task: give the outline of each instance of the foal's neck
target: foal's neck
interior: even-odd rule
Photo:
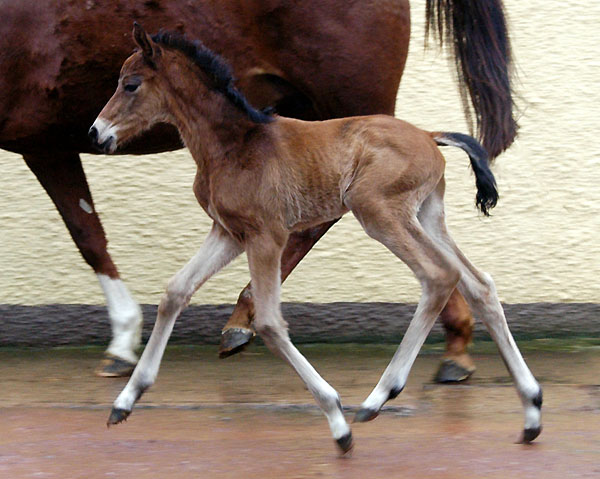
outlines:
[[[245,139],[250,131],[263,126],[253,122],[241,111],[219,92],[207,88],[200,77],[191,74],[191,79],[187,83],[187,88],[183,89],[179,86],[175,86],[172,91],[170,106],[172,120],[178,129],[183,140],[201,170],[209,173],[217,162],[221,166],[226,161],[236,160],[241,157]]]

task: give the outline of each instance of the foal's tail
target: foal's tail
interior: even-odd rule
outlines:
[[[461,133],[435,132],[431,135],[438,145],[447,146],[454,146],[462,149],[468,154],[476,179],[477,194],[476,195],[476,205],[484,215],[489,216],[489,210],[493,208],[497,203],[499,196],[495,179],[493,174],[489,166],[489,160],[488,153],[475,138]]]

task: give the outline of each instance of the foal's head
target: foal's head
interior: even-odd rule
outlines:
[[[141,132],[148,129],[157,122],[168,121],[165,115],[165,77],[159,73],[164,54],[162,50],[136,22],[134,26],[133,36],[138,48],[135,53],[128,58],[122,66],[117,89],[90,129],[89,134],[96,147],[100,148],[106,153],[112,153],[116,150],[118,145],[123,144]]]
[[[230,104],[252,121],[256,123],[266,123],[272,120],[272,116],[254,109],[234,86],[234,79],[230,67],[216,54],[198,42],[192,42],[180,35],[168,32],[162,32],[151,37],[135,22],[133,32],[133,36],[138,48],[124,63],[121,71],[117,89],[90,129],[89,134],[96,147],[107,153],[113,153],[118,147],[159,122],[176,123],[173,113],[173,98],[177,95],[186,95],[189,101],[200,98],[206,100],[224,97],[223,101]]]

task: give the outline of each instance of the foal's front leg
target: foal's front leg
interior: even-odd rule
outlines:
[[[135,403],[141,396],[155,381],[164,351],[176,319],[182,310],[186,307],[194,292],[207,280],[240,254],[243,250],[240,244],[235,240],[217,224],[213,224],[213,228],[199,251],[170,281],[159,305],[157,318],[150,338],[138,364],[135,369],[128,383],[115,401],[107,425],[120,423],[128,417]]]
[[[253,338],[255,333],[252,324],[254,317],[254,306],[252,296],[251,284],[249,283],[241,292],[232,314],[223,328],[219,349],[219,357],[226,358],[239,352],[245,348]],[[292,233],[289,237],[281,259],[281,281],[283,282],[292,271],[316,243],[338,220],[337,219],[303,231]]]
[[[333,436],[343,454],[347,452],[352,448],[352,437],[350,428],[344,417],[338,392],[324,380],[307,360],[295,347],[290,340],[287,329],[287,324],[281,315],[280,298],[280,258],[285,242],[283,238],[278,239],[267,235],[262,235],[249,240],[246,245],[246,249],[251,276],[254,301],[256,314],[254,322],[257,333],[261,336],[268,348],[283,359],[295,370],[307,387],[326,416]]]

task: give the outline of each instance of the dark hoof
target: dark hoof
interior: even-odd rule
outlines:
[[[474,373],[474,369],[470,370],[459,365],[456,361],[448,359],[444,359],[441,364],[439,369],[434,379],[435,383],[453,383],[465,381]]]
[[[113,407],[110,414],[109,418],[107,422],[107,427],[121,423],[127,419],[131,412],[123,409]]]
[[[349,433],[336,440],[336,442],[338,446],[342,453],[343,454],[345,454],[349,452],[353,447],[353,439],[352,434],[350,431]]]
[[[135,368],[136,364],[113,356],[108,356],[102,360],[98,368],[96,369],[95,374],[102,377],[126,377],[130,376]]]
[[[519,443],[525,444],[529,444],[530,443],[538,437],[542,430],[542,426],[535,428],[530,428],[524,429],[523,434]]]
[[[361,408],[356,414],[353,420],[353,422],[366,422],[370,421],[374,419],[379,415],[379,411],[373,409]]]
[[[238,353],[245,349],[245,347],[255,338],[255,332],[252,330],[244,328],[231,328],[222,332],[219,350],[219,357],[223,359]]]

